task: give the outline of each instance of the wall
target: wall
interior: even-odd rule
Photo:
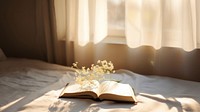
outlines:
[[[37,20],[36,15],[36,0],[0,0],[0,46],[4,51],[7,56],[12,57],[32,58],[37,59],[46,60],[46,55],[44,38],[44,31],[35,29],[37,28],[36,24]]]

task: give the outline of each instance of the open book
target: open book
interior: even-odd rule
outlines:
[[[103,81],[98,87],[88,90],[86,90],[82,89],[80,84],[72,83],[70,83],[64,88],[59,97],[62,98],[66,97],[68,98],[72,97],[77,98],[92,98],[96,100],[109,100],[125,102],[131,102],[136,103],[137,101],[135,97],[134,91],[130,85],[128,84],[124,84],[113,81]]]

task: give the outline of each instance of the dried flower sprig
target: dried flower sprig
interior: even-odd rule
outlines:
[[[110,60],[109,62],[105,60],[101,61],[102,60],[98,60],[96,65],[94,64],[92,64],[90,68],[82,67],[81,70],[78,66],[78,62],[73,63],[73,66],[71,67],[76,68],[76,82],[82,85],[86,82],[88,83],[92,83],[90,84],[94,83],[94,80],[97,81],[105,80],[104,79],[105,74],[108,74],[116,72],[114,70],[114,66],[112,62]]]

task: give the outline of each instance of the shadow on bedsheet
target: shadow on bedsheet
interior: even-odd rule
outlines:
[[[122,103],[110,101],[95,101],[91,99],[82,99],[64,98],[60,99],[57,101],[51,104],[48,108],[49,112],[77,112],[81,111],[86,112],[90,112],[107,111],[111,112],[120,111],[135,111],[133,112],[141,111],[146,112],[151,111],[153,112],[154,110],[156,111],[160,110],[161,111],[169,111],[182,112],[186,111],[193,112],[197,112],[198,110],[198,108],[190,107],[189,105],[185,107],[179,101],[174,98],[158,97],[150,95],[144,94],[140,94],[137,96],[148,98],[146,99],[154,100],[149,102],[150,101],[143,100],[145,99],[139,101],[137,105],[136,105],[129,103]]]
[[[183,108],[181,103],[174,98],[171,98],[174,100],[164,99],[163,99],[156,97],[144,94],[140,94],[140,95],[151,99],[159,102],[162,103],[166,104],[168,107],[170,109],[174,107],[176,108],[178,112],[183,112],[183,109],[181,108]],[[158,104],[157,106],[159,106]]]
[[[106,109],[110,109],[125,110],[123,109],[127,110],[130,110],[134,105],[135,104],[127,103],[122,103],[116,102],[118,103],[111,101],[95,101],[91,99],[77,99],[67,98],[63,98],[61,99],[49,106],[49,112],[77,112],[81,111],[92,112],[98,112],[99,110]]]
[[[68,79],[70,80],[70,77],[65,76],[63,73],[64,72],[52,71],[49,70],[49,71],[33,69],[22,69],[19,73],[15,71],[5,75],[4,77],[1,77],[0,82],[0,87],[2,91],[0,91],[1,95],[0,96],[0,111],[7,112],[14,112],[20,109],[23,109],[24,106],[30,103],[35,100],[44,95],[48,92],[52,90],[57,90],[61,89]]]

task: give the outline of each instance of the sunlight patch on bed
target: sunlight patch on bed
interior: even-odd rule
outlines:
[[[185,110],[190,111],[200,110],[200,105],[195,99],[191,98],[176,98],[177,101],[181,102],[182,105]]]
[[[0,109],[2,111],[6,110],[6,109],[11,107],[13,105],[17,103],[25,97],[20,97],[22,98],[19,98],[14,101],[13,101],[2,107]]]

